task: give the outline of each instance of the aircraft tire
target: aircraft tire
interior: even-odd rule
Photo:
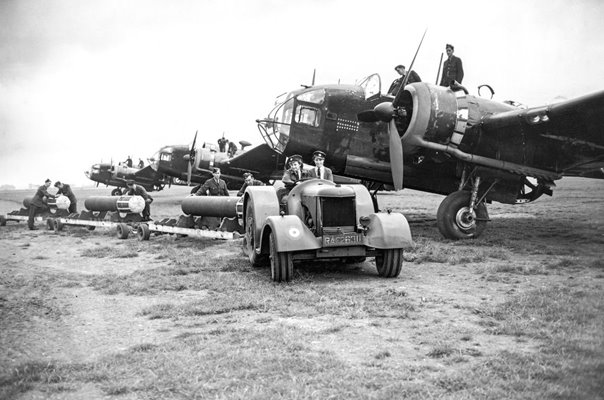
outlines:
[[[276,242],[272,231],[269,238],[270,252],[271,276],[272,280],[276,282],[287,282],[291,281],[293,274],[293,259],[290,252],[277,252],[276,247]]]
[[[384,249],[378,250],[375,260],[377,271],[379,276],[387,278],[394,278],[399,276],[402,269],[403,259],[403,249],[400,248],[396,249]]]
[[[148,225],[143,223],[139,225],[137,230],[138,238],[138,239],[142,241],[149,240],[150,238],[150,233],[151,233]]]
[[[243,251],[248,257],[252,266],[257,267],[261,267],[267,264],[266,256],[257,254],[255,250],[256,245],[255,242],[255,218],[253,205],[250,199],[247,204],[246,209],[246,214],[245,227],[245,231],[243,239]]]
[[[122,194],[122,192],[120,188],[115,188],[111,191],[111,195],[114,196],[121,196]]]
[[[485,204],[482,202],[476,206],[474,212],[471,213],[468,206],[470,202],[471,192],[462,190],[449,194],[441,203],[437,212],[437,225],[440,232],[445,238],[455,240],[474,238],[479,237],[486,227],[488,216]]]
[[[130,231],[130,227],[126,224],[125,223],[121,223],[117,225],[117,237],[120,239],[127,239],[129,235]]]

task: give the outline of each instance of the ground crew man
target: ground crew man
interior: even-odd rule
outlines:
[[[150,205],[153,201],[153,199],[147,192],[144,187],[138,185],[132,180],[126,181],[127,187],[126,191],[124,195],[132,196],[137,195],[142,197],[145,201],[145,205],[144,209],[142,213],[143,221],[150,221]]]
[[[38,188],[29,206],[29,210],[28,227],[31,230],[38,230],[34,225],[35,216],[38,212],[47,208],[47,205],[45,199],[57,197],[47,192],[51,184],[51,180],[47,179],[44,184]]]
[[[68,210],[70,214],[77,213],[77,200],[70,186],[70,185],[57,181],[54,185],[58,190],[56,195],[63,195],[67,197],[70,201],[70,205]]]
[[[446,44],[446,51],[448,59],[444,61],[443,66],[442,78],[439,86],[443,86],[447,87],[450,86],[452,82],[456,82],[461,85],[464,75],[464,73],[461,59],[453,55],[454,50],[454,46],[450,44]]]
[[[250,186],[264,186],[264,182],[257,180],[255,180],[253,174],[247,172],[243,174],[244,180],[244,182],[237,194],[237,196],[242,196],[245,192],[247,187]]]
[[[400,77],[394,80],[389,88],[388,93],[390,95],[396,96],[400,88],[399,87],[402,82],[405,78],[406,74],[406,70],[404,65],[397,65],[394,70],[399,73]],[[415,71],[411,70],[409,73],[409,78],[407,83],[421,82],[421,78]]]
[[[195,195],[199,196],[203,196],[207,195],[212,196],[229,196],[229,194],[225,180],[220,179],[221,173],[220,168],[213,168],[212,173],[213,177],[205,181],[203,185],[198,189]]]
[[[333,182],[333,174],[330,168],[325,167],[324,164],[325,158],[326,156],[324,152],[318,150],[313,153],[313,161],[316,166],[308,171],[308,176],[312,178],[316,178],[328,180]]]

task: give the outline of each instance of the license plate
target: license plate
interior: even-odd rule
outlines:
[[[345,233],[333,235],[323,235],[323,247],[330,247],[339,246],[363,244],[362,235],[361,233],[350,232],[352,233]]]

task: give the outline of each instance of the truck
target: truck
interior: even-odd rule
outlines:
[[[243,251],[253,266],[266,266],[270,264],[272,280],[276,282],[289,282],[293,277],[294,264],[307,261],[327,261],[362,262],[368,257],[374,257],[378,275],[385,278],[394,278],[400,275],[403,263],[403,251],[413,245],[409,224],[403,214],[389,211],[381,212],[376,211],[369,190],[363,184],[337,184],[327,180],[313,179],[300,182],[281,200],[273,186],[252,186],[247,188],[241,200],[241,224],[244,228]]]

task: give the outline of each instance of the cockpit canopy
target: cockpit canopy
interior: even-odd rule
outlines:
[[[278,152],[283,153],[290,137],[290,131],[292,124],[299,124],[308,128],[317,128],[321,127],[321,121],[325,119],[328,110],[327,106],[329,95],[342,90],[349,90],[353,92],[362,92],[365,99],[380,94],[381,86],[381,81],[378,74],[373,74],[361,80],[359,84],[353,85],[327,85],[310,87],[287,93],[278,97],[273,108],[266,119],[257,121],[260,132],[266,143]]]

